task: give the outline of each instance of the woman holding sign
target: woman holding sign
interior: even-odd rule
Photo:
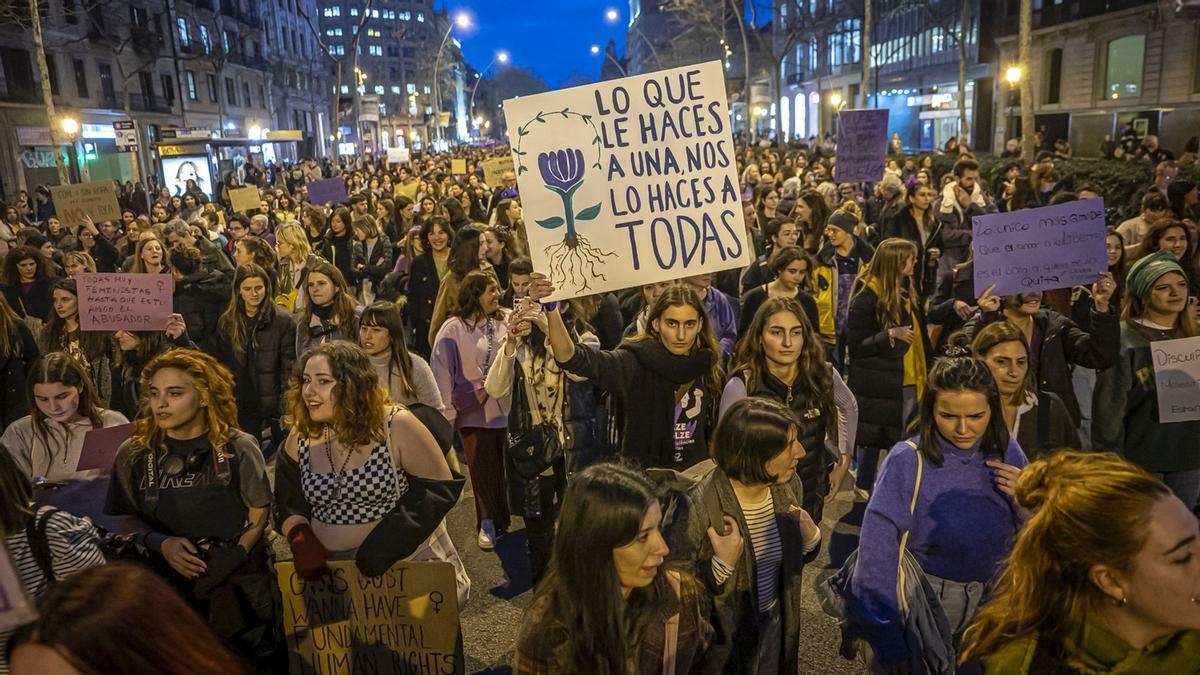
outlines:
[[[237,413],[231,373],[210,356],[191,349],[170,351],[151,360],[140,374],[144,400],[131,438],[122,445],[115,459],[105,513],[138,517],[151,529],[140,537],[149,552],[151,567],[175,586],[220,636],[238,646],[247,656],[267,657],[275,650],[275,580],[267,564],[265,533],[271,493],[262,454],[254,438],[236,428]]]
[[[9,425],[0,438],[0,442],[13,456],[17,463],[30,479],[41,478],[53,481],[94,478],[108,471],[100,469],[77,471],[86,431],[127,424],[129,420],[119,412],[103,408],[86,371],[75,359],[63,352],[52,352],[41,357],[35,362],[27,381],[27,395],[35,404],[30,414]]]
[[[670,286],[658,297],[647,316],[646,331],[624,342],[614,350],[604,351],[573,341],[555,302],[543,303],[548,319],[548,336],[555,359],[565,371],[586,377],[618,398],[623,407],[622,454],[647,468],[654,467],[684,470],[708,457],[708,440],[723,380],[721,365],[722,351],[700,298],[689,285]],[[537,302],[553,293],[555,288],[543,274],[534,273],[528,296]]]
[[[1196,452],[1196,439],[1200,437],[1200,421],[1186,415],[1181,420],[1160,407],[1160,400],[1171,403],[1171,391],[1158,391],[1159,384],[1170,381],[1164,373],[1158,373],[1152,351],[1153,342],[1196,336],[1198,332],[1187,309],[1188,285],[1184,271],[1172,254],[1166,251],[1159,251],[1137,261],[1131,267],[1126,280],[1127,302],[1120,324],[1120,350],[1114,366],[1099,372],[1093,402],[1092,437],[1095,450],[1113,450],[1161,478],[1190,509],[1195,506],[1200,495],[1200,453]]]
[[[89,374],[96,393],[98,405],[107,406],[112,396],[112,366],[118,358],[116,342],[112,333],[108,331],[81,331],[77,284],[74,279],[58,279],[52,286],[53,312],[45,323],[40,342],[43,352],[61,351],[67,353],[80,363]]]

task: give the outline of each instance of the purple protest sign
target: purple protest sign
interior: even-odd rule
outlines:
[[[348,201],[348,196],[343,178],[338,177],[307,183],[307,189],[309,201],[313,205],[340,204]]]
[[[993,295],[1010,295],[1028,291],[1047,290],[1092,284],[1107,270],[1106,225],[1103,199],[1096,198],[1031,209],[973,217],[974,283],[978,295],[994,283]]]
[[[839,183],[849,182],[878,181],[882,178],[887,147],[887,135],[889,111],[885,109],[852,109],[841,111],[838,116],[838,125],[836,155],[836,178]]]
[[[84,331],[163,331],[172,312],[174,283],[169,274],[123,273],[80,273],[78,277],[78,297],[80,328]]]

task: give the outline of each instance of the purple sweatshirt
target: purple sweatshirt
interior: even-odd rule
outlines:
[[[508,328],[504,320],[492,320],[490,335],[485,320],[473,326],[453,316],[443,324],[435,337],[430,365],[443,400],[445,417],[458,428],[468,427],[498,429],[507,428],[507,418],[511,405],[511,394],[499,399],[488,396],[484,384],[487,371],[501,349]]]
[[[910,531],[907,548],[927,574],[959,582],[989,582],[996,574],[1024,520],[1012,499],[997,490],[987,458],[978,452],[978,444],[969,450],[961,450],[937,435],[944,462],[939,468],[925,458],[918,500],[913,515],[909,515],[917,469],[916,451],[904,441],[894,446],[885,459],[865,513],[860,536],[857,565],[851,584],[852,594],[859,603],[860,619],[868,629],[868,638],[883,663],[893,663],[908,657],[904,636],[904,623],[897,605],[897,575],[900,537],[906,529]],[[1022,469],[1029,462],[1014,438],[1010,440],[1002,461]]]

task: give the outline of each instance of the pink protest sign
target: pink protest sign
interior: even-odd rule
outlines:
[[[154,331],[163,330],[172,311],[173,281],[170,275],[164,274],[127,273],[81,273],[78,278],[80,328],[85,331]]]

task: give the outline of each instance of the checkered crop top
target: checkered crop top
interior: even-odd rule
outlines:
[[[301,468],[301,486],[304,497],[311,506],[313,516],[323,523],[337,525],[354,525],[374,522],[390,512],[409,488],[407,475],[402,468],[393,468],[391,455],[385,442],[375,445],[365,465],[341,474],[340,488],[336,473],[318,473],[311,470],[309,440],[301,437],[298,447],[298,457]]]

